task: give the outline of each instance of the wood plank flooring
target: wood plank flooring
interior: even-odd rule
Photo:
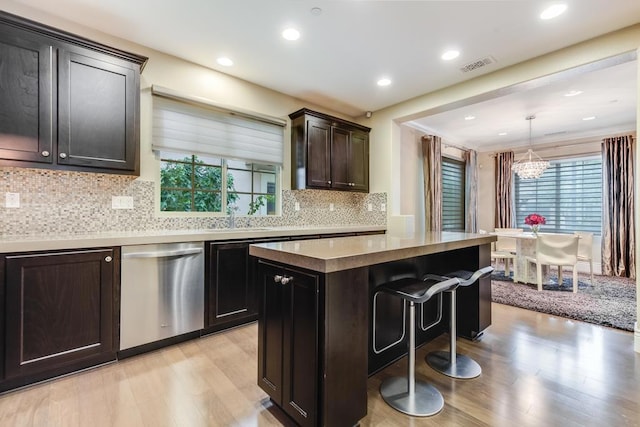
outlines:
[[[368,380],[368,416],[361,421],[361,426],[640,426],[640,354],[633,352],[633,334],[502,305],[494,304],[492,325],[478,342],[458,339],[458,352],[472,356],[483,368],[482,376],[472,380],[454,380],[433,371],[423,360],[427,352],[448,347],[448,336],[444,335],[418,350],[416,376],[434,384],[444,394],[445,406],[442,412],[430,418],[412,418],[390,409],[379,396],[378,388],[383,379],[392,375],[406,375],[406,357]],[[252,324],[30,387],[0,395],[0,426],[88,426],[92,427],[107,426],[288,426],[292,425],[256,385],[257,325]]]

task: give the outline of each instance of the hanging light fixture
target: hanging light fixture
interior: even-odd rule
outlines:
[[[522,179],[536,179],[540,177],[549,166],[549,162],[545,161],[533,152],[532,148],[529,148],[526,154],[512,166],[512,170]],[[536,117],[532,115],[525,118],[529,121],[529,146],[532,147],[531,125],[531,121]]]

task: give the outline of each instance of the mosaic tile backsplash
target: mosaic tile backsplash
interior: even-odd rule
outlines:
[[[156,216],[155,182],[138,180],[129,176],[15,168],[2,168],[0,172],[0,236],[38,235],[55,233],[62,234],[82,234],[96,232],[164,230],[225,228],[229,225],[226,217],[174,217]],[[284,190],[282,194],[282,216],[237,216],[236,227],[316,226],[365,225],[386,225],[386,212],[381,211],[381,205],[386,203],[386,193],[371,193],[367,194],[320,190]],[[132,196],[134,204],[134,209],[112,209],[112,196]],[[4,205],[6,192],[20,193],[20,208],[8,208]],[[329,210],[329,203],[334,203],[334,211]],[[295,210],[296,201],[300,206],[300,211]],[[373,211],[367,210],[370,203]]]

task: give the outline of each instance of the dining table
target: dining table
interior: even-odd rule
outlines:
[[[537,281],[535,268],[526,269],[527,257],[534,257],[536,253],[536,241],[538,233],[528,232],[521,232],[496,231],[488,233],[499,237],[503,237],[514,238],[516,243],[516,257],[514,261],[516,267],[514,270],[513,279],[514,283],[528,283],[535,284]],[[549,270],[549,266],[543,265],[542,270],[543,276],[547,276]],[[526,271],[528,271],[528,275],[524,276]],[[556,234],[554,233],[544,233],[547,234]]]

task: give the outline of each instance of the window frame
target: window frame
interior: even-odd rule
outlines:
[[[442,169],[442,180],[441,178],[442,192],[441,208],[442,216],[442,231],[450,231],[463,232],[465,231],[466,205],[466,162],[462,159],[444,155],[441,157],[442,161],[441,165]],[[460,186],[461,192],[458,198],[461,202],[460,207],[461,205],[461,216],[457,219],[461,220],[461,224],[462,228],[448,228],[445,222],[445,175],[444,171],[446,163],[455,164],[461,171],[461,177]]]
[[[534,209],[518,208],[520,197],[521,186],[528,181],[536,185],[547,184],[547,181],[539,181],[546,178],[544,174],[536,180],[523,180],[514,175],[513,184],[514,206],[514,220],[518,227],[527,227],[524,223],[524,217],[531,213],[537,213],[546,217],[548,223],[542,226],[542,231],[557,233],[572,233],[576,231],[592,232],[596,237],[602,235],[603,195],[602,158],[601,154],[585,154],[583,155],[565,156],[550,160],[550,166],[545,174],[552,170],[559,170],[554,172],[553,187],[554,192],[553,201],[548,203],[554,210],[553,214],[549,213],[543,202],[538,202],[538,189],[533,190],[525,188],[529,192],[535,191],[536,205]],[[585,162],[599,159],[600,167],[582,168],[582,172],[574,168],[571,176],[583,175],[590,179],[581,185],[594,188],[592,179],[598,179],[600,186],[594,191],[580,192],[581,197],[565,197],[569,194],[579,194],[571,190],[571,186],[575,187],[576,179],[569,180],[567,172],[571,163]],[[599,212],[599,229],[596,230],[595,221],[582,220],[569,222],[562,219],[568,216],[562,212],[582,212],[584,218],[588,218],[590,213]],[[588,208],[588,203],[599,197],[599,209]],[[556,165],[565,163],[564,170],[556,169]],[[540,200],[551,200],[550,195],[543,195]],[[573,200],[573,204],[567,207],[568,200]]]
[[[155,193],[156,205],[155,212],[158,217],[225,217],[229,216],[226,210],[228,191],[225,184],[220,190],[222,211],[161,211],[162,174],[162,163],[166,161],[176,163],[188,163],[183,161],[170,159],[166,160],[162,157],[163,153],[156,152],[157,167],[156,170],[156,189]],[[256,172],[254,168],[256,164],[267,166],[274,167],[275,181],[275,210],[273,215],[266,215],[256,214],[250,215],[244,212],[236,212],[235,217],[272,217],[281,216],[282,194],[282,167],[279,165],[269,165],[265,163],[256,163],[251,163],[252,167],[251,172],[252,188],[251,198],[264,193],[253,193],[253,173]],[[221,162],[221,179],[223,183],[227,183],[227,176],[228,170],[227,163],[230,159],[220,158]],[[173,153],[193,158],[199,154],[185,153]],[[192,189],[188,189],[192,192],[192,204],[193,202],[193,193],[196,189],[192,185]],[[206,163],[204,165],[218,167],[215,165],[211,165]],[[236,192],[243,194],[250,194],[246,192]],[[193,170],[191,183],[193,184]],[[211,192],[219,192],[212,189]]]

